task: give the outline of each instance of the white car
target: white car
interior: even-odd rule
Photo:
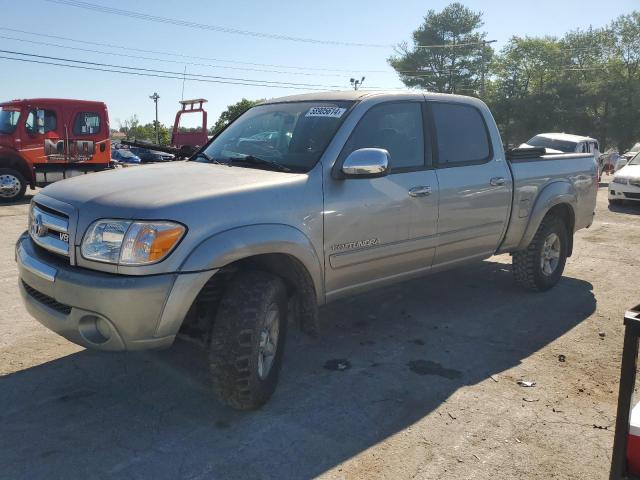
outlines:
[[[616,172],[622,168],[633,158],[640,152],[640,141],[632,146],[630,150],[621,155],[615,164],[614,172]]]
[[[609,203],[613,205],[622,203],[623,200],[640,201],[640,154],[637,154],[633,159],[628,162],[626,166],[623,167],[615,173],[609,187],[609,193],[608,195]]]
[[[599,149],[599,143],[595,138],[563,133],[542,133],[533,137],[526,142],[520,145],[521,148],[534,147],[541,147],[546,149],[547,153],[594,153],[594,158],[598,159],[600,154]]]

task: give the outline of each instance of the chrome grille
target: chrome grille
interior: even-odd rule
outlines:
[[[59,212],[32,202],[29,215],[29,234],[34,243],[43,248],[51,252],[68,257],[70,253],[69,230],[69,220],[68,216]]]

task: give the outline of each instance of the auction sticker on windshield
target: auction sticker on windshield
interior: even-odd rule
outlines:
[[[347,108],[331,107],[313,107],[306,113],[305,117],[321,117],[340,118],[345,112]]]

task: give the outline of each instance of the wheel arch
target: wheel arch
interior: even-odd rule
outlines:
[[[539,194],[530,215],[530,218],[521,241],[517,250],[522,250],[527,248],[543,220],[547,215],[551,214],[559,216],[566,225],[569,238],[568,256],[572,255],[573,243],[573,237],[575,225],[575,213],[577,205],[577,194],[573,185],[567,181],[558,181],[547,185]]]
[[[31,168],[25,159],[16,153],[3,151],[0,151],[0,168],[13,168],[19,172],[29,184],[32,188],[35,187],[35,179]]]
[[[216,282],[216,277],[221,278],[226,274],[232,274],[237,271],[254,269],[268,272],[283,278],[291,294],[296,294],[296,306],[302,330],[313,335],[317,332],[318,315],[317,306],[324,303],[324,292],[323,273],[319,259],[308,237],[296,228],[285,225],[271,224],[263,224],[236,228],[211,236],[196,247],[181,266],[182,271],[197,271],[219,269],[218,273],[214,274],[211,281]]]

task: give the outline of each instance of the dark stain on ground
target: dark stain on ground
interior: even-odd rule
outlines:
[[[326,361],[323,367],[328,370],[335,371],[343,371],[348,369],[352,366],[349,361],[345,359],[333,359]]]
[[[359,329],[368,327],[368,322],[364,320],[359,320],[354,323],[354,326]]]
[[[408,341],[411,343],[422,346],[426,344],[425,343],[422,339],[415,339]]]
[[[89,390],[88,390],[80,390],[64,395],[60,396],[59,399],[61,401],[66,401],[75,400],[88,397],[93,395],[97,392]]]
[[[440,364],[432,361],[424,360],[412,360],[407,364],[412,372],[421,375],[434,375],[449,379],[456,379],[462,377],[462,372],[452,369],[447,369]]]
[[[215,422],[215,426],[220,429],[226,429],[230,428],[230,424],[224,421],[220,421],[220,420]]]
[[[364,346],[365,345],[373,345],[377,342],[370,340],[360,341],[360,345]]]

